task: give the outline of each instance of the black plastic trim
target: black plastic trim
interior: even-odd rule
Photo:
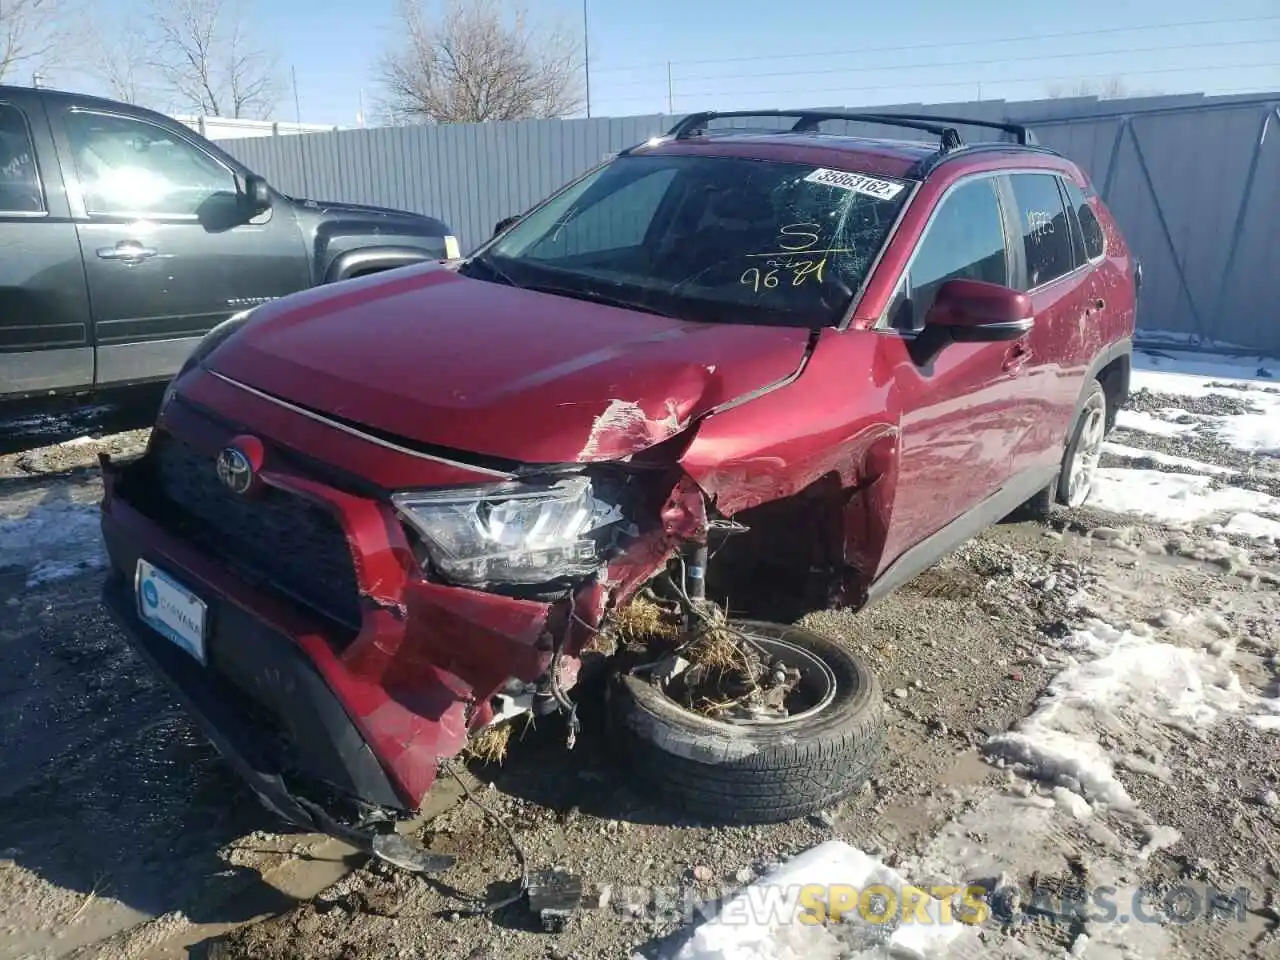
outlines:
[[[132,583],[123,571],[134,569],[141,552],[106,521],[103,530],[114,568],[103,589],[103,600],[129,642],[167,684],[209,740],[273,809],[295,823],[332,832],[286,788],[283,777],[292,772],[332,787],[338,794],[370,804],[405,811],[408,807],[329,687],[295,644],[231,602],[204,591],[200,596],[208,604],[209,662],[207,668],[144,624],[138,616]],[[257,713],[269,714],[288,736],[287,749],[274,742],[270,725],[255,717]]]

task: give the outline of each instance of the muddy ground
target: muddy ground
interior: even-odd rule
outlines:
[[[563,867],[585,878],[589,902],[561,933],[542,933],[522,904],[477,917],[468,908],[506,893],[519,871],[507,837],[446,777],[424,835],[434,849],[458,853],[459,864],[430,882],[367,862],[335,841],[289,830],[260,808],[129,651],[97,606],[102,564],[86,520],[99,489],[91,465],[98,449],[127,450],[145,440],[145,428],[107,411],[95,422],[25,422],[0,451],[0,518],[45,509],[51,539],[70,525],[87,524],[49,564],[0,566],[0,960],[33,957],[413,958],[503,960],[671,957],[689,935],[680,904],[740,888],[777,862],[827,839],[842,838],[922,879],[957,834],[972,844],[999,846],[1008,827],[1000,811],[1035,797],[1037,788],[982,756],[986,740],[1026,717],[1064,661],[1061,639],[1096,616],[1190,648],[1230,643],[1240,686],[1255,695],[1280,696],[1280,561],[1275,544],[1223,543],[1205,531],[1176,531],[1088,511],[1058,514],[1050,525],[1011,522],[995,527],[877,606],[859,613],[817,610],[804,622],[861,650],[880,677],[892,722],[883,769],[861,794],[818,817],[764,828],[707,828],[648,798],[615,763],[594,701],[583,707],[583,735],[571,754],[553,721],[514,743],[505,765],[470,767],[476,798],[510,822],[532,869]],[[1136,883],[1210,882],[1254,894],[1243,922],[1169,924],[1150,951],[1085,956],[1280,957],[1275,891],[1280,875],[1280,736],[1229,715],[1209,732],[1114,724],[1102,738],[1120,753],[1152,758],[1118,774],[1150,822],[1099,815],[1077,830],[1052,829],[1014,857],[1018,882],[1084,873],[1103,881],[1122,868]],[[1036,923],[1005,929],[992,922],[972,955],[1062,957],[1081,934],[1067,923]]]

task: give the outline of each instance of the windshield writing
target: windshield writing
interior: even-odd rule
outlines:
[[[498,269],[517,286],[553,287],[580,298],[622,303],[691,320],[814,327],[838,323],[887,236],[907,193],[904,182],[861,174],[845,174],[808,165],[713,157],[632,156],[620,158],[558,195],[515,226],[481,254],[491,272],[474,274],[488,279]]]

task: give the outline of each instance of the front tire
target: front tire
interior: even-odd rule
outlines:
[[[616,731],[638,786],[706,823],[774,823],[793,819],[824,809],[855,791],[874,774],[886,737],[883,697],[871,672],[861,660],[837,642],[802,628],[752,621],[735,621],[733,625],[780,656],[786,649],[819,662],[832,687],[820,708],[783,721],[756,725],[721,722],[684,709],[652,683],[624,673],[610,687],[610,706]]]

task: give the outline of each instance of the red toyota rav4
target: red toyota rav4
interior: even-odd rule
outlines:
[[[764,112],[768,131],[715,124],[729,114],[702,114],[594,169],[500,231],[466,260],[412,267],[292,295],[231,318],[211,333],[169,388],[146,454],[128,463],[106,462],[102,526],[113,569],[104,596],[140,651],[173,685],[207,734],[276,811],[302,824],[372,836],[378,823],[416,808],[444,763],[477,734],[522,712],[574,711],[580,657],[639,596],[699,608],[722,563],[747,570],[774,592],[860,606],[902,583],[963,541],[1023,505],[1079,504],[1087,497],[1105,432],[1127,394],[1138,270],[1118,229],[1081,170],[1015,125],[896,115]],[[879,748],[879,694],[865,666],[838,645],[796,628],[729,620],[763,665],[760,684],[788,681],[771,714],[695,711],[668,690],[688,663],[674,655],[659,676],[616,684],[625,750],[652,781],[682,793],[689,809],[752,821],[792,816],[831,802],[859,784]],[[939,143],[874,139],[829,131],[870,122],[938,136]],[[997,127],[1012,139],[965,144],[957,126]]]

